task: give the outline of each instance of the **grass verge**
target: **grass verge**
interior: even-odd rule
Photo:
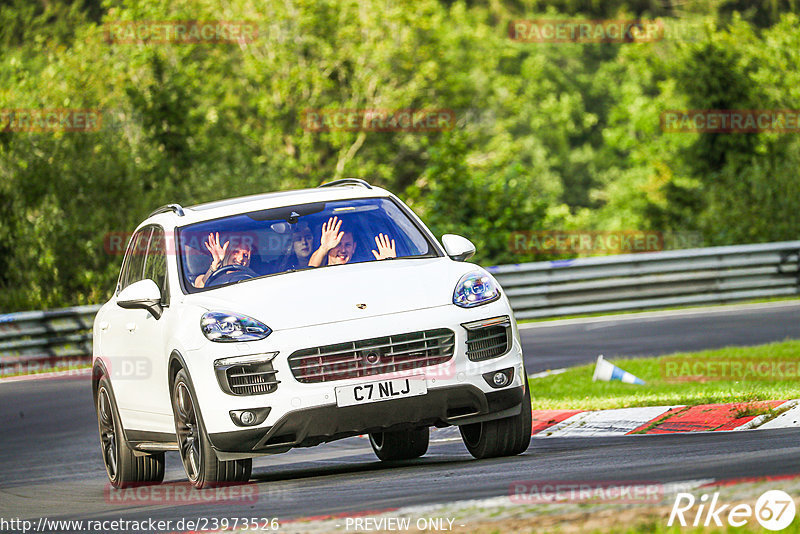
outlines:
[[[563,373],[530,380],[533,409],[584,409],[588,410],[681,404],[691,405],[791,399],[800,397],[800,341],[786,341],[751,347],[734,347],[690,353],[680,353],[654,358],[611,359],[612,363],[644,380],[646,385],[626,384],[618,381],[608,382],[591,382],[595,364],[571,368]],[[726,363],[731,366],[737,364],[742,373],[724,377],[720,371]],[[768,369],[766,375],[758,371]],[[756,374],[747,371],[756,369]],[[676,363],[678,367],[667,367]]]

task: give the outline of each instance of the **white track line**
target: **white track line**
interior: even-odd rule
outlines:
[[[567,368],[559,368],[561,369],[549,370],[534,374],[528,375],[528,379],[535,379],[563,373],[567,371]]]

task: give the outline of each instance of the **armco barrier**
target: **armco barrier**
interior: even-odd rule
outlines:
[[[28,373],[37,370],[43,370],[68,363],[88,363],[91,357],[92,323],[100,306],[82,306],[48,311],[34,311],[5,314],[0,314],[0,374]]]
[[[800,293],[800,273],[798,269],[800,241],[705,248],[575,259],[490,267],[489,271],[497,278],[510,300],[517,319],[522,319],[712,303],[720,303],[769,297],[790,296]]]
[[[727,302],[770,297],[800,295],[800,241],[681,250],[497,266],[488,268],[498,280],[509,298],[518,319],[553,317],[566,315]],[[58,310],[23,312],[0,315],[0,371],[2,375],[46,368],[57,363],[89,361],[91,353],[91,325],[99,306],[83,306]]]

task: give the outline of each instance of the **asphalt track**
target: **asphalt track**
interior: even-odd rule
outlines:
[[[717,479],[800,474],[800,444],[798,428],[748,432],[594,438],[534,439],[526,454],[511,458],[475,461],[458,440],[434,443],[424,457],[413,461],[383,464],[376,460],[366,440],[355,438],[254,460],[253,480],[259,501],[245,504],[225,502],[179,505],[141,501],[120,503],[109,493],[99,450],[96,422],[87,378],[0,383],[0,518],[143,519],[266,517],[279,520],[509,495],[510,484],[522,480],[620,481],[675,482],[700,479]],[[601,351],[607,356],[643,355],[737,344],[752,344],[800,336],[800,304],[779,307],[633,320],[625,319],[524,329],[523,338],[529,372],[590,361]],[[176,453],[167,453],[166,481],[184,481],[185,476]]]
[[[676,312],[658,312],[651,314],[636,314],[577,321],[558,321],[520,324],[527,370],[528,374],[592,362],[602,353],[606,359],[624,356],[653,356],[679,352],[721,348],[727,346],[750,346],[788,339],[800,339],[800,302],[790,301],[780,303],[709,308]]]

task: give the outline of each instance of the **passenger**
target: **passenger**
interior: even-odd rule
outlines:
[[[198,288],[203,288],[208,280],[214,272],[223,267],[231,265],[236,265],[245,268],[249,268],[252,251],[252,245],[246,240],[242,240],[241,244],[235,244],[229,248],[230,241],[226,241],[224,245],[220,246],[219,233],[210,233],[208,239],[204,244],[212,256],[212,261],[207,272],[197,277],[192,285]]]
[[[311,256],[308,265],[314,267],[322,265],[323,261],[327,261],[327,265],[339,265],[348,263],[352,258],[357,246],[351,231],[341,231],[342,221],[333,216],[321,226],[321,245]],[[395,240],[390,240],[388,236],[381,233],[375,239],[378,250],[371,251],[377,261],[379,260],[396,257]]]
[[[284,265],[280,270],[282,272],[288,270],[300,269],[309,267],[309,261],[312,255],[313,237],[310,227],[304,222],[300,222],[295,225],[293,229],[291,247]]]

